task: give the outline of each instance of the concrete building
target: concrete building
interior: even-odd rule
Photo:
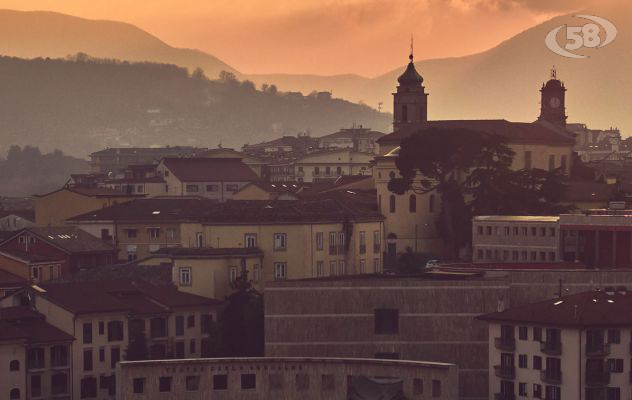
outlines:
[[[556,262],[561,260],[560,251],[559,217],[553,216],[475,216],[472,222],[472,259],[476,262],[506,262],[535,263]]]
[[[212,322],[216,319],[220,301],[181,292],[170,286],[157,286],[144,281],[119,279],[94,281],[51,283],[26,288],[0,300],[0,316],[7,310],[18,305],[29,304],[32,309],[46,317],[46,322],[65,334],[66,341],[73,341],[66,360],[65,369],[69,367],[67,399],[114,399],[116,395],[116,381],[115,370],[117,363],[123,359],[132,346],[141,347],[144,340],[146,346],[141,350],[151,359],[178,358],[193,358],[209,355],[210,347],[209,335]],[[30,389],[42,384],[31,379],[29,383]],[[9,360],[3,357],[1,365],[9,365]],[[42,351],[38,359],[44,360],[46,352]],[[26,396],[30,399],[37,396]]]
[[[489,388],[495,399],[504,400],[519,398],[540,398],[560,400],[573,399],[597,400],[606,399],[626,399],[632,396],[631,376],[632,367],[629,362],[632,320],[629,315],[629,310],[632,305],[632,295],[624,289],[607,288],[601,291],[590,291],[511,308],[478,317],[489,324]]]
[[[477,316],[483,314],[553,298],[561,291],[566,295],[609,286],[630,286],[632,282],[632,270],[595,271],[551,264],[540,268],[507,265],[503,268],[481,265],[445,272],[430,273],[416,277],[382,276],[342,277],[270,282],[264,290],[265,312],[266,356],[279,357],[351,357],[368,358],[381,357],[454,363],[459,366],[459,398],[465,400],[487,400],[494,397],[495,392],[488,391],[489,372],[488,359],[489,348],[487,327]]]
[[[259,181],[259,176],[238,158],[164,158],[157,167],[157,175],[166,181],[166,191],[169,196],[198,196],[220,201],[226,201],[232,198],[233,194],[249,183]]]
[[[162,159],[166,157],[190,157],[206,150],[201,148],[175,146],[173,147],[141,148],[109,148],[95,152],[90,155],[90,168],[92,173],[99,173],[106,174],[111,173],[116,174],[131,165],[146,164],[152,164],[157,163]]]
[[[118,400],[165,399],[183,398],[190,399],[206,399],[211,398],[220,400],[271,399],[285,400],[296,399],[314,400],[331,399],[345,399],[354,400],[379,398],[384,400],[409,399],[457,399],[458,375],[457,368],[454,364],[411,361],[333,358],[285,357],[281,358],[250,358],[121,362],[118,367]]]

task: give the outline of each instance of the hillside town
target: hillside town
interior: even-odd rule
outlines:
[[[631,145],[616,128],[600,130],[567,120],[566,96],[573,96],[553,68],[540,87],[541,104],[533,104],[534,121],[516,122],[503,119],[434,120],[427,110],[432,98],[410,54],[410,61],[393,86],[393,130],[385,133],[355,123],[319,138],[304,132],[236,149],[191,147],[107,148],[90,154],[90,173],[72,174],[61,188],[24,199],[2,198],[0,222],[0,398],[12,399],[339,399],[378,399],[513,400],[518,398],[616,400],[632,397],[631,320],[627,313],[632,303],[632,202]],[[466,144],[456,144],[426,164],[415,139],[445,148],[452,134],[470,135]],[[493,169],[515,184],[508,189],[482,173]],[[470,154],[470,159],[451,160],[449,154]],[[533,200],[519,193],[539,193]]]

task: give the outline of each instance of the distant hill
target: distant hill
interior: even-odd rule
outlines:
[[[548,78],[551,67],[556,64],[559,78],[567,85],[567,112],[570,121],[587,123],[594,128],[621,127],[623,135],[632,135],[632,116],[630,104],[632,89],[632,76],[628,66],[632,64],[632,31],[626,28],[632,25],[632,8],[628,5],[615,8],[601,4],[580,13],[600,16],[608,19],[618,27],[618,35],[614,42],[600,49],[581,49],[580,53],[590,55],[590,59],[569,59],[554,54],[545,47],[544,38],[547,32],[560,25],[579,26],[590,21],[568,15],[554,18],[527,30],[484,52],[470,56],[420,61],[415,64],[425,80],[424,84],[429,94],[429,119],[490,118],[503,118],[519,121],[530,121],[536,119],[539,112],[539,88]],[[392,95],[397,77],[405,69],[402,67],[373,79],[352,75],[331,76],[255,75],[247,77],[255,82],[273,82],[282,90],[333,90],[334,95],[354,101],[362,101],[375,108],[380,101],[386,111],[392,110]],[[408,61],[403,53],[402,61]]]
[[[0,10],[0,54],[24,58],[48,57],[57,58],[82,52],[98,58],[109,58],[132,61],[147,61],[176,64],[193,70],[198,67],[204,69],[207,75],[214,78],[223,70],[238,73],[235,69],[213,56],[198,50],[173,48],[154,36],[130,24],[112,21],[86,19],[53,12],[39,11],[28,11]]]
[[[222,80],[209,80],[199,71],[190,74],[186,69],[169,64],[116,62],[91,59],[85,55],[74,59],[23,59],[0,56],[0,155],[12,144],[39,146],[44,152],[58,148],[69,154],[85,158],[90,152],[106,147],[184,145],[214,147],[219,144],[234,147],[307,131],[316,136],[327,134],[356,123],[378,130],[388,130],[392,117],[365,106],[334,98],[327,93],[307,95],[279,92],[273,85],[258,91],[252,82],[236,80],[232,73],[225,73]]]
[[[68,180],[71,173],[86,173],[89,168],[88,161],[68,156],[57,150],[47,154],[42,154],[38,148],[29,146],[22,148],[18,146],[11,146],[6,158],[0,157],[0,196],[27,196],[49,192],[59,188]]]

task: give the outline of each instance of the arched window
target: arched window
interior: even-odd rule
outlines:
[[[432,213],[434,212],[435,206],[435,198],[434,194],[431,194],[429,197],[429,212]]]
[[[395,195],[390,195],[389,202],[389,207],[390,213],[395,213],[396,209],[396,199]]]
[[[403,105],[402,108],[402,122],[408,122],[408,110],[407,105]]]
[[[15,388],[10,391],[10,400],[15,400],[20,399],[20,390],[17,388]]]
[[[12,360],[11,362],[10,360],[9,369],[11,371],[19,371],[20,369],[20,364],[19,360]]]
[[[412,213],[416,213],[416,196],[413,194],[412,193],[409,197],[409,212]]]

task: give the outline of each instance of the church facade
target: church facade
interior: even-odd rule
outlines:
[[[561,168],[566,174],[570,173],[572,153],[575,142],[574,135],[566,130],[565,95],[566,89],[553,69],[550,80],[541,87],[541,113],[536,122],[512,122],[502,119],[472,120],[428,120],[427,113],[428,96],[423,85],[423,77],[417,72],[411,53],[409,65],[398,79],[399,86],[394,94],[394,111],[393,132],[378,139],[379,155],[375,160],[373,172],[380,210],[386,218],[384,225],[386,254],[385,263],[391,262],[408,247],[416,252],[440,255],[443,250],[443,242],[437,231],[437,219],[441,211],[441,200],[438,193],[417,194],[410,191],[400,196],[389,191],[387,185],[392,177],[399,176],[395,161],[402,140],[426,128],[462,128],[494,134],[499,134],[507,138],[508,144],[515,154],[512,166],[515,170],[536,168],[546,170]]]

